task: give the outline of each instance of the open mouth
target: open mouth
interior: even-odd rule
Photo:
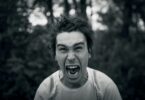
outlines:
[[[74,78],[72,79],[77,78],[79,77],[79,75],[80,67],[77,65],[67,65],[66,68],[67,74],[69,78]]]

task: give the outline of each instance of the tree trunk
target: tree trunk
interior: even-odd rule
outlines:
[[[79,15],[78,5],[76,1],[77,0],[73,0],[74,10],[75,8],[76,14],[77,15]]]
[[[86,0],[81,0],[80,3],[81,16],[86,19],[87,19],[86,8]]]
[[[124,21],[122,29],[121,36],[125,38],[128,38],[129,36],[130,31],[129,30],[131,24],[132,14],[132,7],[130,3],[131,2],[125,2],[123,13],[124,17],[123,15],[123,21]]]
[[[69,16],[70,4],[69,6],[68,0],[64,0],[64,7],[65,11],[64,9],[64,14],[67,16]]]
[[[139,7],[140,8],[139,11],[139,15],[140,13],[142,20],[143,18],[143,20],[145,24],[145,4]]]
[[[52,23],[53,21],[53,16],[54,18],[53,14],[53,11],[52,6],[53,8],[53,4],[52,0],[47,0],[48,10],[50,13],[50,19]]]

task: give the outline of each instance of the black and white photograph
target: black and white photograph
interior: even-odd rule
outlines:
[[[0,0],[0,84],[0,100],[145,100],[145,46],[145,0]]]

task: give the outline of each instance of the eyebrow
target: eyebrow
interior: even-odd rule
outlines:
[[[84,42],[79,42],[75,44],[74,45],[74,46],[83,45],[84,45]]]
[[[73,45],[74,47],[80,45],[84,45],[84,42],[79,42]],[[58,46],[68,47],[66,45],[62,44],[58,44],[55,46],[60,47]]]

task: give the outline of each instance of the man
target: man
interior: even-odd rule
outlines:
[[[61,69],[57,71],[50,76],[45,79],[40,85],[36,93],[34,100],[122,100],[120,94],[116,85],[115,84],[108,76],[101,72],[97,70],[92,69],[88,67],[88,62],[91,57],[92,51],[92,46],[93,42],[92,37],[93,32],[91,28],[88,23],[81,19],[73,17],[64,17],[54,26],[53,33],[53,41],[52,41],[55,59],[57,62],[60,68]]]

